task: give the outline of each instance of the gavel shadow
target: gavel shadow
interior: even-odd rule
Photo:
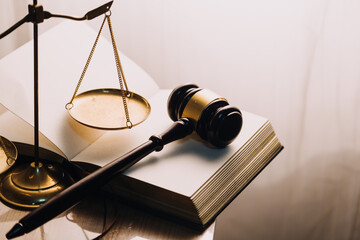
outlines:
[[[197,230],[172,220],[151,213],[151,211],[147,211],[142,208],[138,208],[134,205],[130,205],[120,199],[115,198],[108,193],[104,192],[98,192],[73,208],[67,214],[69,220],[75,223],[85,231],[95,232],[105,234],[100,235],[102,239],[134,239],[138,238],[143,239],[195,239],[199,238],[205,234],[213,234],[214,230],[214,224],[209,226],[205,231]]]

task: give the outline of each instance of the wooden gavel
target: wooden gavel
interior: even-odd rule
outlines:
[[[215,147],[219,148],[224,147],[232,142],[240,132],[242,125],[242,115],[239,109],[229,105],[226,99],[221,97],[209,90],[205,89],[200,89],[197,85],[189,84],[174,89],[170,95],[168,101],[168,113],[171,119],[176,122],[177,121],[185,121],[181,118],[187,118],[193,123],[193,128],[201,138]]]
[[[165,145],[173,141],[184,138],[195,130],[201,138],[215,147],[224,147],[233,141],[239,133],[242,126],[242,116],[240,110],[229,105],[225,99],[210,91],[198,88],[196,85],[189,84],[174,89],[170,95],[168,101],[168,112],[174,123],[169,129],[160,135],[152,135],[149,140],[136,148],[83,178],[55,196],[20,220],[7,235],[9,239],[29,232],[45,223],[76,204],[88,194],[105,184],[113,177],[117,174],[124,171],[152,152],[162,150]]]

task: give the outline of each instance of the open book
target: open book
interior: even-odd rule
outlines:
[[[269,121],[262,117],[243,111],[243,126],[241,132],[232,144],[223,149],[213,149],[208,147],[194,134],[182,140],[166,145],[162,151],[150,154],[126,172],[113,179],[109,184],[111,190],[122,197],[167,214],[192,223],[197,226],[207,226],[283,148]],[[143,123],[130,129],[111,131],[98,130],[83,126],[70,118],[65,108],[73,93],[97,33],[85,23],[63,22],[40,36],[39,41],[39,87],[40,146],[53,151],[72,161],[90,163],[101,167],[148,140],[151,135],[161,133],[173,123],[167,115],[167,99],[171,90],[160,90],[154,81],[140,68],[124,55],[120,54],[129,90],[146,98],[151,106],[151,113]],[[32,43],[30,42],[0,60],[0,102],[4,107],[0,109],[0,134],[12,141],[28,143],[33,143],[32,123],[33,125],[33,96]],[[104,38],[100,38],[95,53],[80,89],[80,92],[96,88],[118,88],[118,81],[111,43]]]

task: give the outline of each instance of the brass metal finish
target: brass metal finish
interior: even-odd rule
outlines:
[[[31,209],[39,207],[43,203],[70,185],[69,181],[66,177],[62,169],[61,161],[66,160],[56,153],[40,148],[40,162],[37,164],[29,161],[33,160],[33,145],[23,144],[19,144],[20,146],[18,159],[13,167],[1,175],[0,184],[0,197],[3,202],[11,207],[22,209]]]
[[[116,89],[95,89],[77,95],[73,101],[73,105],[68,108],[69,114],[77,121],[87,126],[99,129],[105,129],[112,130],[129,128],[139,124],[145,120],[149,114],[151,109],[150,104],[142,97],[134,93],[128,91]],[[124,110],[123,98],[125,98],[131,118],[131,122],[128,121]]]
[[[43,190],[48,189],[58,184],[60,179],[65,175],[61,172],[52,172],[50,169],[54,167],[51,165],[45,166],[40,162],[37,167],[35,163],[36,162],[32,162],[28,168],[21,172],[12,174],[11,177],[13,184],[23,189],[32,190]]]
[[[221,97],[217,94],[207,89],[203,89],[194,94],[187,104],[184,109],[181,117],[189,118],[190,119],[196,122],[198,122],[199,118],[200,118],[201,114],[211,102],[217,99],[222,99],[226,100],[225,98]]]
[[[80,123],[89,127],[108,130],[115,130],[129,128],[137,125],[145,120],[151,111],[150,105],[145,98],[129,91],[117,49],[113,32],[109,12],[109,14],[105,14],[105,16],[84,68],[69,104],[67,103],[66,107],[71,117]],[[79,89],[93,55],[101,33],[105,22],[107,21],[109,27],[115,59],[120,89],[97,89],[88,91],[77,95]]]
[[[13,143],[7,139],[1,136],[0,137],[0,174],[1,174],[10,168],[15,162],[17,158],[18,153],[17,149]]]

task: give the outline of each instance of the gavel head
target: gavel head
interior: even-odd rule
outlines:
[[[173,121],[177,121],[181,118],[187,118],[192,121],[197,133],[200,137],[214,146],[219,148],[224,147],[232,142],[240,132],[242,125],[242,115],[239,109],[229,105],[226,99],[221,97],[209,90],[199,88],[197,85],[189,84],[175,88],[170,95],[168,99],[168,114]]]

